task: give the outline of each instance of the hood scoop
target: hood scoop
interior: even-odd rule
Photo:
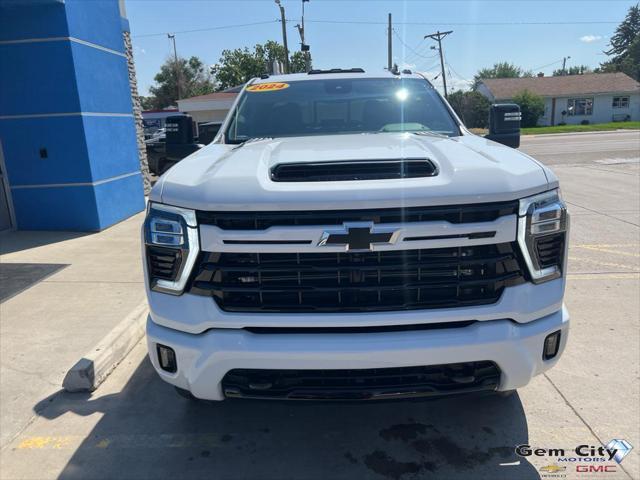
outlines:
[[[438,167],[428,158],[416,158],[414,159],[392,159],[335,161],[287,163],[275,165],[271,169],[271,180],[275,182],[313,182],[370,180],[430,177],[438,175]]]

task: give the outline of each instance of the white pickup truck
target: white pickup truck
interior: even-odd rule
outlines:
[[[369,74],[360,69],[334,70],[253,79],[243,88],[214,142],[171,168],[152,189],[143,231],[143,252],[150,313],[147,324],[148,353],[158,374],[185,396],[211,400],[230,398],[348,400],[367,400],[443,395],[485,391],[508,392],[523,386],[557,362],[567,342],[570,318],[562,302],[565,286],[569,220],[556,177],[548,168],[518,150],[470,133],[447,103],[424,77],[409,72]],[[512,125],[510,136],[493,130],[490,138],[512,144],[519,141],[518,112],[497,106],[492,125]]]

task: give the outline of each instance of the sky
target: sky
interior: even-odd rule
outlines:
[[[439,74],[440,66],[436,50],[430,49],[436,42],[422,37],[437,31],[454,30],[443,42],[448,88],[467,88],[477,70],[500,61],[509,61],[525,69],[550,75],[553,70],[561,67],[563,57],[568,57],[567,66],[584,64],[594,68],[607,58],[603,53],[616,27],[636,0],[449,0],[443,1],[421,0],[311,0],[305,4],[305,41],[310,45],[314,68],[361,67],[368,71],[382,71],[387,65],[387,14],[391,12],[393,20],[393,60],[400,66],[427,73],[431,80]],[[198,56],[207,65],[217,64],[223,50],[248,47],[271,40],[282,41],[279,9],[272,0],[125,0],[131,30],[140,93],[146,95],[160,66],[174,50],[166,33],[175,33],[178,55],[183,57]],[[301,0],[282,0],[286,11],[288,44],[291,51],[299,49],[300,41],[296,25],[301,19]],[[439,89],[443,85],[439,76],[433,82]]]

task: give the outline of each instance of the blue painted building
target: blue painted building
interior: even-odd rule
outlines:
[[[137,148],[127,61],[122,32],[129,27],[119,0],[0,0],[0,207],[0,231],[8,221],[17,229],[96,231],[110,226],[144,209],[144,194]]]

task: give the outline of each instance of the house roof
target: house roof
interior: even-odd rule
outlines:
[[[523,90],[527,90],[540,96],[551,97],[587,94],[630,92],[640,92],[640,83],[620,71],[615,73],[593,73],[589,74],[543,77],[509,78],[483,79],[482,82],[496,99],[510,99]]]
[[[193,97],[180,99],[179,101],[200,101],[221,100],[231,100],[235,98],[238,93],[232,92],[215,92],[213,93],[207,94]]]

